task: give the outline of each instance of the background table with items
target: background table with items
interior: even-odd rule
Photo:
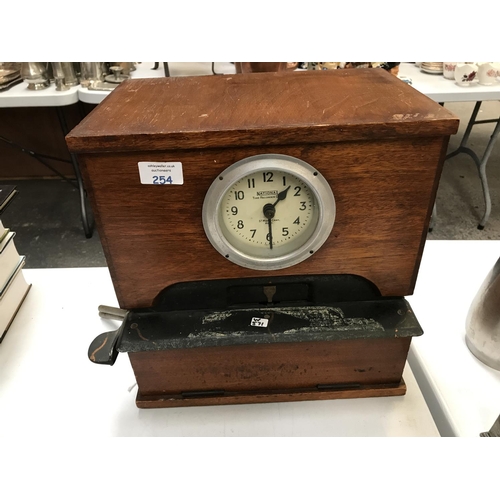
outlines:
[[[444,104],[451,102],[476,102],[459,147],[447,155],[447,159],[462,153],[468,154],[473,160],[477,167],[482,186],[485,205],[483,216],[478,224],[478,229],[483,229],[487,222],[491,212],[491,198],[488,185],[486,170],[491,153],[500,134],[500,118],[485,120],[476,120],[478,115],[482,102],[500,100],[500,79],[496,84],[488,85],[482,85],[475,81],[471,82],[468,86],[460,86],[453,80],[445,79],[442,75],[430,74],[426,73],[412,63],[402,63],[400,67],[399,76],[411,78],[413,87],[435,101]],[[470,133],[475,125],[491,123],[496,124],[485,150],[480,155],[467,146]]]
[[[0,108],[33,107],[52,107],[56,109],[59,122],[62,132],[65,136],[69,131],[64,110],[65,107],[79,102],[79,85],[71,87],[64,91],[57,91],[54,83],[42,90],[29,90],[26,83],[22,82],[9,89],[0,93]],[[93,225],[91,213],[87,206],[85,192],[78,162],[74,155],[70,155],[71,161],[76,179],[79,192],[80,202],[80,208],[83,228],[86,236],[91,237],[93,233]],[[45,160],[55,159],[49,156],[31,151],[29,147],[25,147],[24,152],[36,158],[47,167],[50,168],[50,163]],[[6,143],[10,142],[10,137],[2,138]],[[60,161],[66,161],[56,158],[54,158]]]
[[[476,104],[459,147],[456,151],[449,153],[448,158],[461,153],[469,154],[478,167],[478,172],[482,185],[485,204],[484,214],[478,224],[478,228],[484,228],[491,211],[491,197],[489,192],[486,169],[491,152],[500,133],[500,118],[491,120],[477,120],[477,116],[483,101],[500,100],[500,83],[489,86],[481,85],[476,81],[465,87],[457,85],[454,80],[445,79],[443,75],[429,74],[424,72],[413,63],[400,63],[399,76],[410,78],[415,89],[437,102],[444,104],[448,102],[475,102]],[[234,65],[230,63],[168,63],[170,76],[187,76],[221,74],[234,74],[236,70]],[[466,146],[473,126],[486,123],[495,123],[496,125],[486,149],[481,156]],[[131,78],[140,78],[163,77],[165,73],[162,62],[156,70],[153,69],[155,63],[144,62],[137,65],[137,70],[131,73]],[[81,101],[92,104],[98,104],[108,95],[109,91],[92,91],[81,87],[78,94]]]
[[[500,100],[500,83],[489,86],[479,85],[476,81],[467,87],[458,86],[455,81],[445,79],[442,75],[426,74],[412,63],[401,63],[398,75],[410,78],[414,88],[435,101],[444,104],[448,102],[476,102],[475,107],[459,148],[447,156],[450,157],[460,153],[469,154],[477,165],[482,185],[485,203],[484,215],[478,225],[481,229],[486,224],[491,211],[491,199],[489,191],[486,170],[489,157],[500,133],[500,119],[488,120],[476,120],[482,101]],[[27,107],[52,106],[56,107],[62,130],[66,133],[68,128],[65,121],[63,107],[79,102],[95,105],[101,103],[111,91],[98,91],[78,86],[72,87],[65,91],[56,91],[53,83],[49,88],[38,91],[29,91],[26,84],[22,83],[0,93],[0,107]],[[137,64],[137,69],[131,73],[131,78],[152,78],[165,76],[165,64],[167,64],[169,73],[171,77],[222,74],[234,74],[236,70],[234,64],[227,62],[171,62],[167,63],[142,62]],[[495,123],[496,125],[485,151],[480,155],[467,147],[467,142],[473,126],[482,123]],[[79,188],[82,219],[85,233],[88,237],[92,235],[92,223],[76,159],[72,156],[72,161]]]

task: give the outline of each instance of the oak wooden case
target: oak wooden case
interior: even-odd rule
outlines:
[[[382,69],[314,72],[290,72],[131,80],[125,81],[66,137],[70,151],[78,155],[120,307],[127,309],[150,307],[161,290],[175,283],[213,279],[332,274],[355,274],[374,282],[383,296],[406,296],[413,292],[449,136],[457,131],[459,121],[451,113]],[[329,239],[315,254],[297,266],[270,272],[241,268],[221,256],[210,244],[202,226],[202,205],[209,186],[223,170],[242,158],[265,153],[290,155],[311,164],[328,180],[336,200],[336,221]],[[182,162],[184,185],[144,185],[140,183],[138,161]],[[130,354],[137,375],[154,364],[148,356]],[[396,349],[401,352],[398,367],[391,380],[399,384],[408,346],[401,350],[398,342]],[[197,354],[196,348],[190,352],[167,354],[188,364]],[[302,353],[298,344],[295,355]]]
[[[140,388],[135,403],[141,408],[173,407],[314,400],[358,398],[405,395],[406,389],[402,374],[411,338],[394,339],[344,340],[333,342],[309,342],[222,347],[216,348],[179,349],[150,352],[128,353]]]

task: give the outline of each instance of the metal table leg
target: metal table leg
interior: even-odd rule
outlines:
[[[492,150],[500,133],[500,118],[487,120],[476,120],[477,115],[481,106],[482,102],[478,101],[475,106],[460,145],[456,150],[446,156],[446,160],[451,158],[461,153],[465,153],[471,157],[477,167],[482,186],[485,205],[485,211],[483,216],[478,225],[478,229],[483,230],[491,212],[491,200],[486,173],[486,166]],[[466,146],[468,140],[473,126],[477,124],[485,124],[488,123],[496,123],[496,126],[491,136],[481,160],[476,153]]]
[[[467,142],[474,124],[476,123],[476,118],[482,103],[482,101],[477,101],[472,114],[463,137],[459,147],[454,151],[446,156],[446,160],[451,158],[461,153]]]
[[[93,236],[93,222],[91,214],[87,212],[86,198],[87,198],[78,162],[74,154],[70,154],[73,167],[75,174],[77,180],[80,198],[80,208],[83,228],[86,237],[89,238]],[[63,134],[66,136],[69,132],[64,114],[61,108],[57,107],[57,112]]]
[[[432,232],[433,228],[434,228],[435,222],[437,215],[437,201],[435,201],[433,207],[431,218],[429,225],[428,232]]]
[[[500,118],[498,118],[496,126],[488,144],[482,159],[478,167],[479,169],[479,175],[482,183],[484,200],[485,200],[485,212],[477,228],[483,230],[491,212],[491,200],[487,181],[486,170],[486,166],[490,155],[494,145],[499,135],[500,131]]]
[[[433,231],[437,216],[437,190],[436,193],[436,198],[435,198],[432,212],[431,217],[429,224],[428,231],[429,233]],[[444,107],[444,102],[439,102],[440,106]]]

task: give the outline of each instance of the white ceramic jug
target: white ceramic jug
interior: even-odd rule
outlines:
[[[473,81],[477,74],[478,68],[474,63],[457,63],[454,74],[455,80],[458,85],[463,86],[469,86],[472,81]]]
[[[498,67],[494,63],[490,62],[478,63],[479,70],[478,68],[478,77],[480,85],[491,85],[497,82]]]

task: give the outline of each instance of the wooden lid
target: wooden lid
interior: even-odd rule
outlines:
[[[459,121],[454,115],[407,84],[382,69],[352,69],[317,72],[300,72],[258,73],[193,77],[177,77],[127,80],[121,84],[66,137],[70,151],[78,153],[87,152],[158,150],[301,143],[334,142],[350,140],[369,140],[399,137],[449,135],[457,132]]]

